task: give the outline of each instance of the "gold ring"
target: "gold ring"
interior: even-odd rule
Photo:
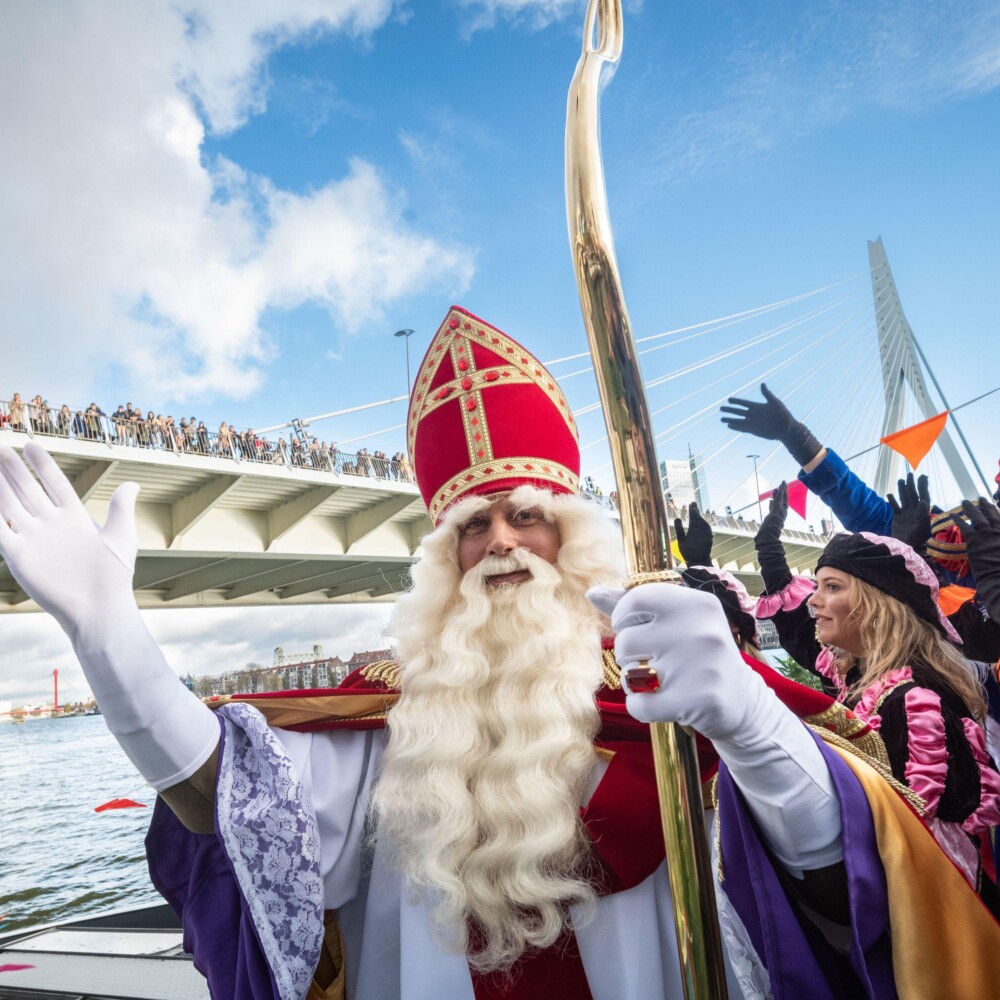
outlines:
[[[649,659],[640,659],[638,663],[624,670],[624,678],[629,690],[633,693],[654,693],[660,689],[661,685],[656,669],[649,666]]]

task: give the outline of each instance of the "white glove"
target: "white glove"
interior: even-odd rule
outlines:
[[[41,480],[41,487],[14,451],[0,446],[0,553],[21,587],[44,610],[52,614],[69,637],[108,726],[139,771],[159,791],[191,776],[208,758],[218,742],[219,728],[212,712],[187,690],[167,663],[139,614],[131,586],[138,543],[133,511],[139,486],[124,482],[113,494],[105,527],[97,527],[59,467],[43,448],[33,442],[24,445],[24,458]]]
[[[654,582],[627,591],[599,586],[588,591],[589,601],[610,618],[616,634],[615,650],[629,713],[643,722],[677,722],[695,729],[712,742],[740,788],[771,849],[783,866],[794,875],[835,864],[843,858],[839,801],[823,756],[806,728],[741,658],[720,603],[713,595],[670,584]],[[650,693],[630,693],[623,672],[640,660],[647,660],[660,679],[660,689]]]

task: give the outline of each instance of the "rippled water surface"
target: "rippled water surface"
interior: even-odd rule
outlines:
[[[29,721],[22,725],[0,722],[0,923],[3,931],[161,899],[150,884],[142,845],[156,795],[135,770],[104,725],[102,717],[81,717],[65,719]],[[149,807],[94,813],[95,807],[114,798],[130,798]]]

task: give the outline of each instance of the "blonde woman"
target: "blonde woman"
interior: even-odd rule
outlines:
[[[1000,898],[995,882],[983,875],[980,848],[991,854],[988,842],[992,828],[1000,824],[1000,775],[985,746],[986,703],[980,684],[957,647],[959,637],[938,607],[938,582],[932,571],[913,549],[897,539],[863,532],[837,535],[830,541],[817,564],[815,590],[801,578],[792,579],[781,591],[760,598],[757,617],[772,617],[784,644],[793,645],[800,664],[823,675],[838,698],[881,734],[893,776],[921,797],[925,820],[933,835],[996,913]],[[811,637],[805,633],[804,616],[809,611],[815,619]]]

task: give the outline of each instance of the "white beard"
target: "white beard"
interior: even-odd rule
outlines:
[[[429,902],[446,947],[466,952],[473,968],[484,971],[508,969],[527,948],[548,948],[566,928],[570,904],[594,911],[595,891],[587,877],[592,855],[579,816],[585,785],[597,758],[592,744],[600,723],[593,696],[601,683],[600,618],[583,597],[591,569],[572,575],[519,548],[506,559],[487,558],[448,589],[447,609],[440,607],[443,594],[415,586],[399,610],[417,634],[402,644],[401,698],[388,717],[389,741],[373,803],[379,838],[387,837],[410,894]],[[529,568],[533,578],[517,586],[487,587],[485,576]]]

